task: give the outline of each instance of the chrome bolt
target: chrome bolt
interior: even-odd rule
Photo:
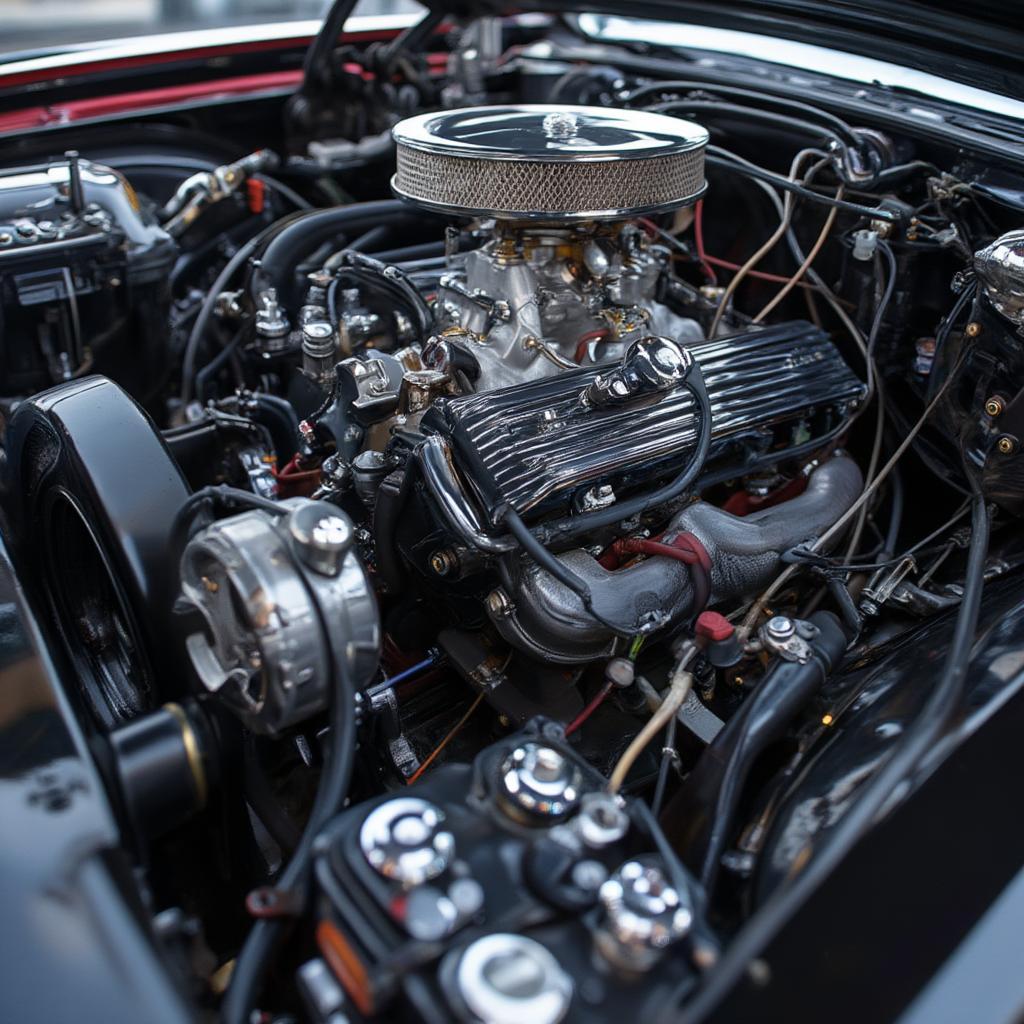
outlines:
[[[999,416],[1004,410],[1005,406],[1002,398],[998,396],[993,396],[986,400],[984,407],[986,414],[992,417]]]
[[[512,614],[513,608],[512,602],[506,593],[499,587],[487,594],[486,603],[489,614],[496,618],[505,618]]]
[[[1002,435],[997,442],[997,448],[999,452],[1005,455],[1013,454],[1017,449],[1017,440],[1009,435]]]
[[[455,572],[458,568],[458,559],[454,552],[449,549],[442,549],[433,553],[430,560],[431,567],[435,574],[442,576],[446,576]]]
[[[775,616],[768,621],[766,625],[766,631],[768,636],[774,641],[779,642],[783,642],[791,638],[795,633],[795,624],[791,619],[785,616]]]

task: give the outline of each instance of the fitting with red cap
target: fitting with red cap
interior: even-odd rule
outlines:
[[[702,646],[709,663],[717,668],[731,667],[742,659],[742,650],[738,642],[734,625],[720,613],[712,611],[704,611],[696,618],[695,633],[698,643]]]

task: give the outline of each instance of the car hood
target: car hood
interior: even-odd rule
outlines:
[[[978,0],[968,4],[944,0],[926,3],[884,0],[725,0],[537,0],[529,7],[568,13],[611,14],[624,17],[690,23],[794,40],[912,67],[972,86],[1018,98],[1024,97],[1024,22],[1020,5],[1012,1]],[[462,0],[468,6],[483,11],[503,6],[499,0]],[[651,45],[659,44],[652,32]]]

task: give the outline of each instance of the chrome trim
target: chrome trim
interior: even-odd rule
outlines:
[[[591,162],[658,158],[704,148],[710,139],[707,130],[693,122],[653,112],[620,108],[539,104],[519,104],[503,106],[480,106],[418,115],[404,119],[394,126],[391,134],[398,145],[440,155],[491,160],[557,162]],[[575,134],[556,137],[545,131],[544,123],[552,114],[579,118]],[[467,141],[457,134],[465,123],[470,123],[480,141]],[[581,138],[580,130],[590,128],[595,135],[602,133],[611,136],[603,140]]]
[[[469,546],[490,554],[502,554],[516,549],[517,543],[511,536],[495,537],[485,532],[477,513],[457,482],[448,445],[439,435],[429,437],[416,451],[423,478],[435,501],[437,509],[441,512],[452,530]]]
[[[580,397],[609,366],[568,371],[557,376],[486,393],[441,400],[438,405],[446,420],[454,446],[456,465],[497,508],[505,501],[522,514],[548,499],[623,473],[635,481],[638,473],[662,471],[673,461],[682,460],[697,440],[695,400],[685,388],[676,388],[645,407],[626,406],[592,409]],[[863,398],[865,386],[848,367],[826,334],[809,324],[797,322],[692,345],[689,351],[700,365],[712,404],[712,455],[731,438],[780,423],[793,422],[819,408],[851,406]]]
[[[614,108],[526,104],[469,108],[418,115],[397,123],[392,132],[397,148],[397,167],[391,185],[397,196],[431,210],[452,215],[555,222],[630,218],[669,210],[695,202],[705,191],[704,153],[709,133],[694,123],[652,112]]]

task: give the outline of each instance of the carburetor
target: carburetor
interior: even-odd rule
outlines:
[[[703,338],[699,324],[662,302],[661,284],[669,268],[670,252],[650,237],[637,218],[693,204],[704,191],[703,158],[708,133],[698,125],[657,114],[600,108],[527,105],[465,109],[410,118],[394,127],[399,157],[393,187],[397,194],[421,206],[462,218],[475,218],[489,239],[476,251],[449,254],[447,273],[440,278],[437,307],[441,331],[423,348],[425,365],[445,370],[458,347],[478,365],[477,390],[487,390],[557,373],[584,363],[619,358],[628,346],[647,334],[665,335],[683,343]]]

